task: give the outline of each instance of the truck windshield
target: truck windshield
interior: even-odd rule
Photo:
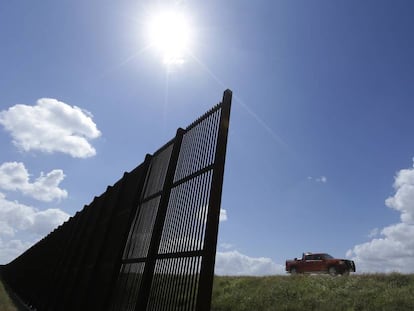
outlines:
[[[335,258],[330,255],[328,254],[323,254],[322,257],[325,259],[332,259]]]

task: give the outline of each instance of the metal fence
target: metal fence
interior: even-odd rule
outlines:
[[[39,310],[210,310],[224,167],[232,92],[226,89],[223,96],[223,101],[185,129],[178,129],[175,137],[152,155],[147,155],[143,163],[121,179],[74,216],[4,268],[3,277],[22,299]]]

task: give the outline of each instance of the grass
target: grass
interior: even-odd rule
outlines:
[[[393,274],[374,274],[331,277],[326,275],[306,276],[307,275],[289,276],[241,277],[235,277],[215,276],[213,291],[212,311],[260,311],[283,310],[322,310],[337,311],[344,310],[348,311],[355,310],[414,310],[414,275]]]
[[[13,303],[6,291],[3,284],[0,278],[0,310],[3,311],[16,311],[18,310]]]
[[[326,275],[308,276],[301,275],[293,276],[240,277],[234,277],[216,276],[213,288],[213,298],[211,311],[240,311],[307,310],[335,311],[372,310],[378,311],[385,310],[414,311],[414,275],[393,274],[372,274],[331,277]],[[0,280],[0,311],[17,311],[18,309],[13,303]]]

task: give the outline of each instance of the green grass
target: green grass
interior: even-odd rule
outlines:
[[[327,275],[308,276],[304,275],[292,276],[244,277],[229,277],[215,276],[213,291],[212,311],[259,311],[282,310],[325,310],[329,311],[352,310],[414,310],[414,275],[393,274],[374,274],[331,277]]]
[[[3,311],[16,311],[18,310],[14,305],[12,301],[8,295],[0,279],[0,310]]]
[[[348,277],[331,277],[326,275],[308,276],[299,275],[295,276],[240,277],[231,277],[215,276],[213,291],[212,311],[260,311],[283,310],[320,310],[332,311],[371,310],[375,311],[388,310],[402,311],[407,310],[414,311],[414,275],[393,274],[352,275]],[[0,280],[0,311],[14,311],[18,310],[11,300]]]

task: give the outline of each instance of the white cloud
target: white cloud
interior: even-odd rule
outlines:
[[[222,243],[218,246],[220,247],[227,250],[234,248],[234,245],[229,243]]]
[[[29,180],[29,174],[23,163],[17,162],[7,162],[0,165],[0,188],[5,190],[18,191],[26,195],[38,200],[49,202],[55,199],[62,199],[67,197],[67,191],[63,189],[59,188],[59,183],[63,180],[65,176],[62,170],[58,169],[53,170],[45,175],[42,171],[40,175],[32,184]]]
[[[387,206],[401,212],[401,222],[407,223],[414,224],[414,168],[404,169],[398,172],[396,178],[395,176],[394,188],[396,192],[394,196],[387,198],[385,202]]]
[[[47,209],[47,210],[35,212],[33,219],[33,223],[30,229],[32,232],[36,233],[41,236],[43,236],[47,234],[67,220],[68,220],[69,216],[68,214],[59,209]]]
[[[15,232],[15,231],[11,225],[7,222],[3,220],[0,220],[0,237],[3,236],[13,237]]]
[[[319,181],[323,183],[326,183],[327,181],[327,177],[323,176],[322,176],[318,179],[316,180]]]
[[[314,178],[315,177],[309,176],[306,178],[311,181],[313,180],[318,183],[327,183],[328,180],[326,176],[322,176]]]
[[[22,204],[16,201],[9,201],[3,193],[0,193],[0,238],[5,237],[14,237],[17,232],[24,232],[34,234],[37,236],[42,236],[48,233],[68,219],[69,215],[61,210],[57,209],[49,209],[41,211],[33,207]]]
[[[3,241],[0,237],[0,264],[4,264],[8,263],[25,251],[32,245],[37,241],[27,242],[22,242],[24,241],[13,239],[15,240]]]
[[[49,209],[41,211],[33,207],[22,204],[16,201],[9,201],[4,194],[0,192],[0,264],[6,264],[15,258],[35,243],[40,238],[46,235],[69,218],[68,214],[58,209]],[[25,240],[19,239],[15,239],[16,235],[25,236]]]
[[[375,229],[372,229],[368,235],[369,238],[373,238],[378,236],[380,232],[381,231],[377,228],[373,228]]]
[[[43,98],[38,100],[35,106],[31,106],[20,104],[13,106],[6,110],[0,112],[0,122],[13,138],[13,143],[19,148],[24,151],[36,150],[48,153],[59,152],[65,153],[77,158],[84,158],[94,156],[96,151],[87,140],[98,138],[101,134],[96,125],[93,121],[90,113],[76,106],[71,106],[57,100],[49,98]]]
[[[283,274],[285,273],[284,266],[275,263],[271,258],[261,257],[256,258],[245,255],[240,253],[236,250],[232,251],[224,252],[217,252],[216,257],[215,270],[215,274],[220,275],[260,275]]]
[[[400,170],[396,175],[394,185],[395,193],[393,196],[386,199],[385,204],[401,213],[401,222],[383,228],[380,233],[380,237],[375,238],[368,242],[354,246],[355,247],[347,252],[347,256],[355,260],[359,271],[366,272],[386,272],[395,271],[405,273],[414,273],[414,168]]]
[[[224,209],[220,209],[220,213],[219,220],[221,222],[227,221],[228,217],[227,216],[227,211]]]

